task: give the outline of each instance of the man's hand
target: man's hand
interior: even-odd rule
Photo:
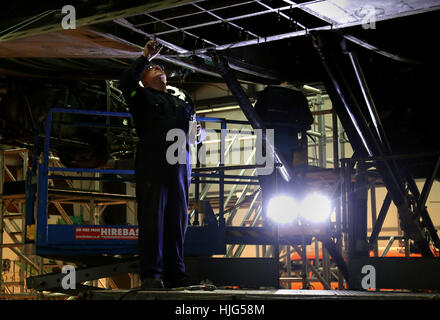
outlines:
[[[198,122],[197,121],[196,134],[198,140],[201,134],[201,124]]]
[[[206,137],[206,133],[204,129],[202,128],[200,123],[198,122],[197,121],[196,138],[196,143],[198,144],[204,141],[205,141]]]
[[[147,42],[144,48],[143,55],[150,61],[156,57],[159,53],[162,48],[162,47],[158,42],[154,40],[151,40]]]

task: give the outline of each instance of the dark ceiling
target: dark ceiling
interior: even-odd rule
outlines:
[[[211,57],[214,52],[225,56],[239,80],[253,83],[278,84],[284,81],[322,86],[327,78],[312,39],[322,35],[356,51],[380,115],[397,152],[436,151],[440,149],[437,137],[435,112],[438,106],[436,95],[439,66],[437,50],[438,29],[436,25],[440,18],[440,0],[391,0],[387,1],[337,0],[299,1],[264,0],[238,1],[199,0],[193,1],[112,1],[103,4],[96,1],[72,1],[76,11],[76,29],[62,30],[61,21],[64,16],[60,6],[46,3],[33,7],[22,8],[16,3],[2,4],[0,28],[0,74],[5,84],[12,78],[78,79],[85,80],[118,79],[131,60],[141,54],[143,46],[148,39],[157,39],[164,47],[159,58],[175,76],[169,78],[170,84],[177,83],[190,92],[205,82],[224,82]],[[339,44],[334,50],[343,50]]]
[[[105,5],[96,1],[77,1],[72,3],[76,10],[76,29],[63,30],[60,23],[64,15],[60,6],[45,4],[32,8],[22,8],[12,3],[2,8],[0,42],[0,70],[3,75],[76,78],[117,79],[130,60],[140,54],[142,47],[148,39],[155,38],[165,46],[159,58],[168,64],[184,68],[174,74],[187,81],[213,80],[219,76],[210,59],[210,50],[215,50],[229,56],[229,63],[241,79],[257,82],[270,83],[283,81],[322,82],[322,77],[310,38],[312,32],[338,32],[349,41],[358,43],[360,48],[372,48],[384,55],[406,62],[436,63],[433,39],[436,35],[435,23],[439,16],[440,1],[358,1],[286,1],[264,0],[240,1],[200,1],[149,1],[147,5],[140,1],[111,1]],[[377,21],[374,25],[366,18],[373,16]]]

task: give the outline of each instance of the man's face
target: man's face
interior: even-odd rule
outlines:
[[[150,64],[145,70],[142,78],[142,82],[144,86],[153,87],[155,87],[155,83],[161,82],[165,84],[165,86],[167,82],[167,78],[163,67],[159,65],[154,64]]]

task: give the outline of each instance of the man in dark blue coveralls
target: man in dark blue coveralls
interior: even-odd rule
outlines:
[[[150,63],[160,52],[161,46],[155,41],[150,41],[145,45],[143,54],[125,71],[121,79],[121,86],[132,114],[139,141],[136,150],[135,172],[136,182],[136,195],[138,207],[140,274],[143,288],[157,288],[186,286],[187,282],[185,274],[184,255],[183,251],[185,234],[188,223],[188,197],[191,175],[191,162],[190,141],[187,133],[185,150],[186,154],[186,163],[169,164],[165,155],[168,148],[174,142],[166,140],[167,132],[172,129],[180,129],[188,133],[190,124],[194,123],[195,115],[193,106],[169,93],[166,86],[167,80],[163,67]],[[198,136],[200,128],[196,127]],[[138,84],[140,80],[144,87]]]

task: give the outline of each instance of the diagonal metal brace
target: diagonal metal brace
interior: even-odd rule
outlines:
[[[421,217],[423,220],[423,224],[427,229],[434,244],[438,248],[440,248],[440,240],[435,227],[433,223],[427,210],[426,203],[427,199],[440,166],[440,157],[438,157],[436,161],[433,169],[431,175],[427,178],[422,190],[421,195],[416,183],[412,177],[407,177],[408,185],[410,190],[417,199],[417,204],[416,213],[417,217]]]
[[[348,281],[349,281],[349,271],[348,267],[344,258],[339,251],[335,243],[331,237],[321,236],[323,237],[318,237],[318,240],[322,242],[323,245],[327,250],[332,257],[334,261],[344,278]]]
[[[212,60],[219,69],[221,75],[234,96],[235,96],[244,114],[254,129],[262,129],[262,138],[266,143],[269,152],[274,154],[275,163],[280,163],[283,165],[277,168],[280,171],[282,178],[288,182],[292,179],[292,174],[289,166],[287,162],[277,150],[274,145],[273,145],[266,139],[265,126],[253,107],[249,99],[230,68],[224,56],[221,55],[211,50],[210,53]]]
[[[334,104],[338,114],[342,113],[347,122],[342,125],[352,126],[350,140],[354,139],[361,142],[361,151],[367,152],[370,157],[383,157],[385,155],[385,144],[381,144],[379,140],[369,126],[360,106],[362,99],[357,99],[346,76],[340,69],[345,66],[344,61],[345,57],[340,54],[338,56],[338,51],[342,52],[340,47],[333,47],[329,48],[332,43],[337,43],[338,39],[315,37],[313,38],[315,47],[328,77],[329,82],[333,86],[335,95],[339,102]],[[419,221],[413,219],[413,217],[404,187],[404,183],[399,168],[394,165],[394,163],[385,159],[382,161],[376,161],[376,166],[382,177],[391,197],[397,208],[403,231],[408,236],[414,240],[422,255],[432,257],[433,254],[425,237]],[[357,65],[352,63],[350,72],[356,72]],[[358,78],[360,86],[367,85]],[[327,40],[330,44],[323,45],[323,40]]]
[[[376,222],[373,228],[371,235],[369,239],[369,244],[372,245],[377,241],[377,239],[382,227],[392,201],[389,192],[387,192],[380,211]]]

